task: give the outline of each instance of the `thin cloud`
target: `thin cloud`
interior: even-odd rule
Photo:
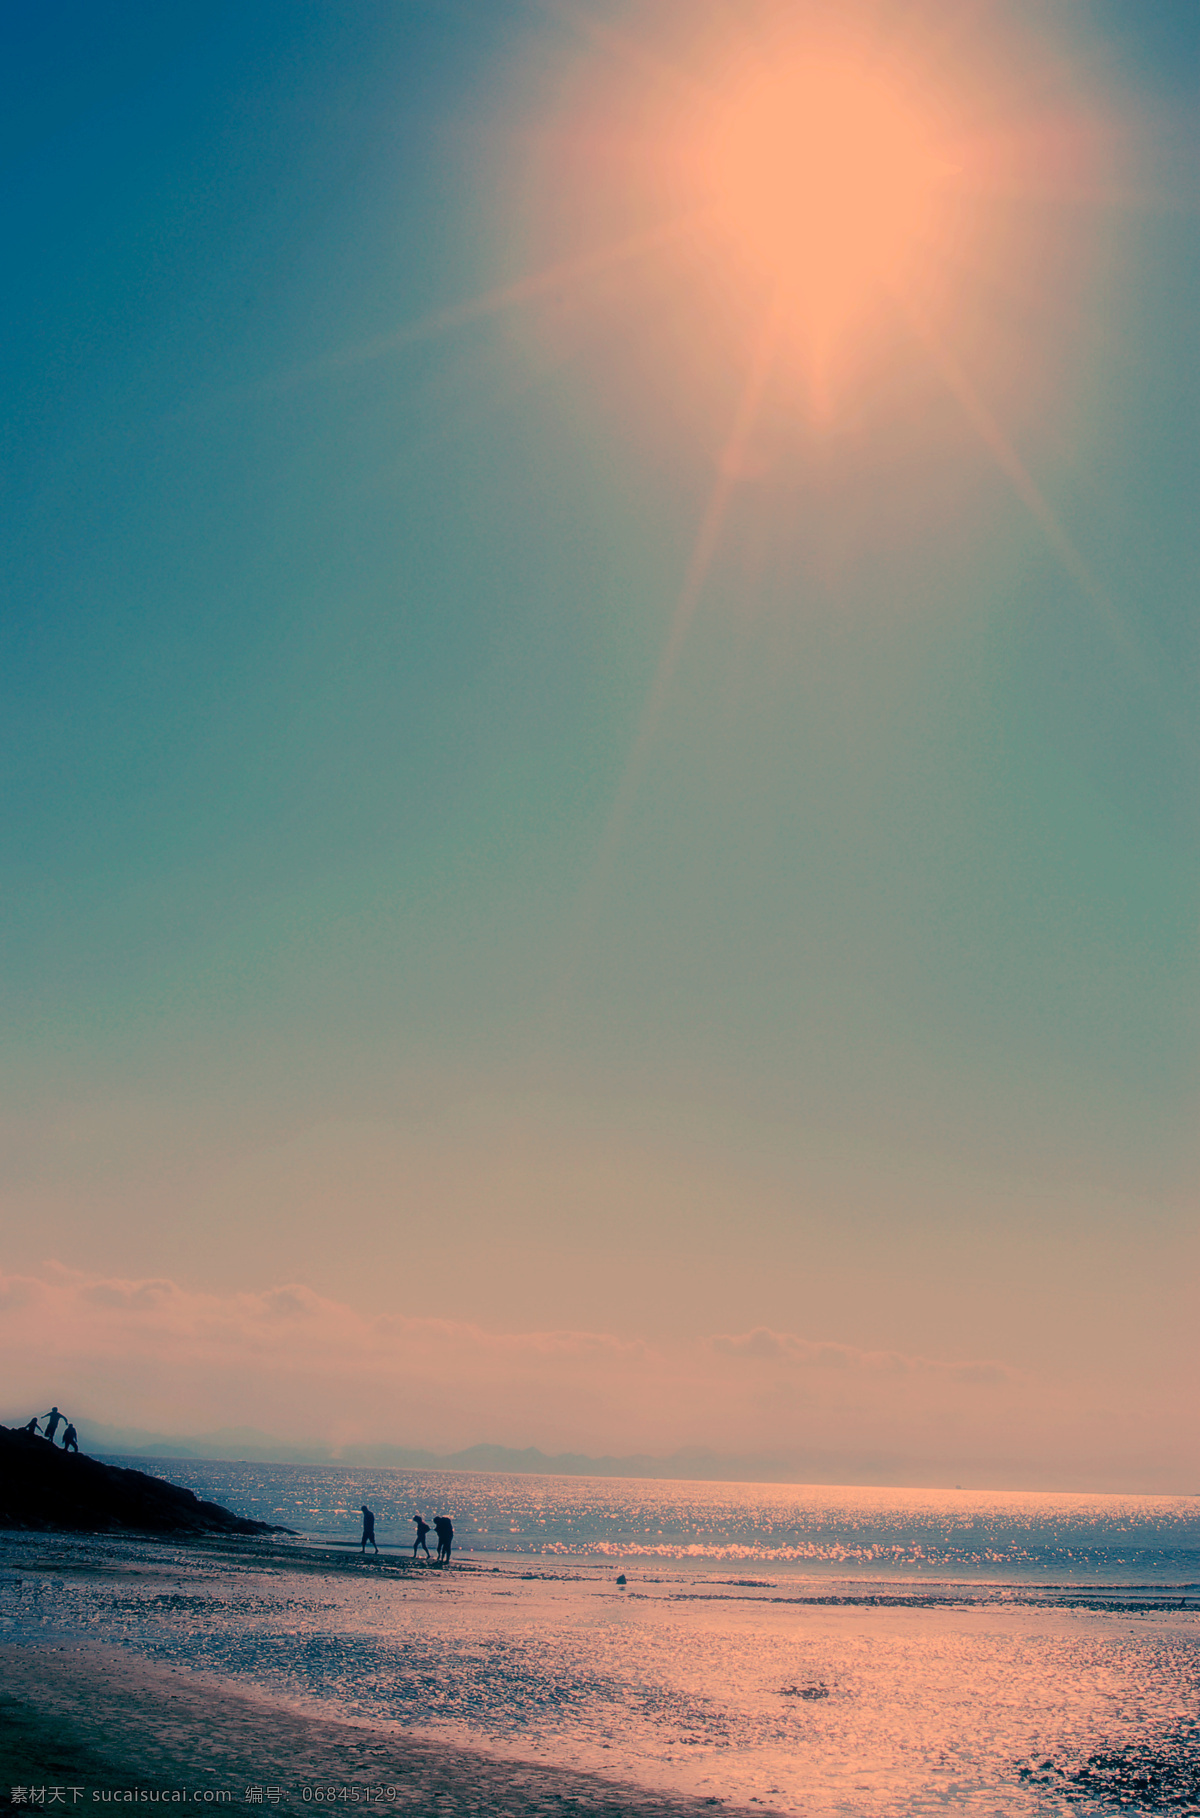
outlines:
[[[637,1368],[651,1355],[645,1343],[600,1332],[556,1329],[521,1333],[496,1333],[467,1322],[397,1316],[370,1318],[299,1283],[282,1284],[260,1292],[222,1296],[189,1290],[167,1279],[95,1278],[57,1263],[47,1265],[46,1279],[0,1276],[0,1341],[15,1339],[17,1329],[11,1316],[34,1309],[41,1324],[55,1327],[61,1352],[156,1353],[169,1346],[174,1357],[213,1358],[224,1365],[248,1352],[259,1362],[266,1352],[302,1373],[320,1358],[322,1367],[349,1376],[366,1367],[405,1370],[420,1360],[434,1358],[478,1367],[562,1365]]]
[[[169,1280],[156,1279],[138,1282],[122,1281],[106,1281],[81,1285],[78,1291],[81,1298],[92,1305],[116,1308],[126,1311],[156,1311],[179,1300],[181,1291]]]
[[[1010,1366],[997,1360],[945,1361],[891,1351],[870,1351],[835,1342],[809,1340],[790,1333],[779,1333],[763,1326],[740,1335],[717,1335],[709,1340],[710,1348],[719,1355],[810,1369],[852,1371],[861,1374],[888,1377],[931,1375],[962,1382],[986,1384],[1017,1381],[1019,1373]]]
[[[503,1332],[468,1321],[361,1312],[302,1283],[286,1282],[253,1291],[206,1292],[165,1278],[126,1279],[55,1265],[0,1281],[0,1372],[6,1387],[0,1420],[22,1420],[55,1401],[76,1418],[179,1436],[250,1425],[286,1444],[421,1446],[443,1453],[480,1443],[597,1455],[669,1455],[691,1447],[716,1454],[794,1457],[799,1474],[839,1456],[852,1474],[880,1455],[938,1457],[988,1445],[1008,1453],[1062,1416],[1047,1391],[994,1360],[945,1361],[810,1339],[762,1326],[742,1333],[663,1340],[568,1328]],[[1062,1433],[1054,1431],[1054,1456],[1061,1456]]]

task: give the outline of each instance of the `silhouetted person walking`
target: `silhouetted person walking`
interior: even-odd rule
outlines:
[[[374,1513],[365,1505],[361,1505],[361,1512],[363,1520],[363,1529],[361,1545],[361,1553],[365,1556],[365,1547],[369,1540],[372,1545],[377,1556],[379,1551],[375,1537],[375,1520]]]
[[[78,1454],[79,1450],[76,1428],[69,1422],[64,1431],[61,1448],[65,1451],[72,1451]]]
[[[49,1440],[53,1442],[58,1426],[65,1421],[66,1417],[60,1413],[55,1405],[43,1418],[47,1421],[43,1435]]]
[[[413,1549],[413,1558],[416,1559],[418,1548],[422,1549],[428,1561],[430,1557],[426,1537],[430,1527],[417,1513],[412,1518],[416,1526],[416,1536]]]
[[[442,1516],[436,1516],[433,1523],[437,1538],[437,1563],[448,1563],[450,1559],[453,1539],[453,1527],[449,1518]]]

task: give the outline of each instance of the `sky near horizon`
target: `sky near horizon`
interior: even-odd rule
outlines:
[[[186,1432],[249,1422],[289,1439],[621,1453],[698,1445],[947,1482],[1200,1491],[1196,1326],[1200,714],[1196,711],[1200,15],[1188,0],[831,6],[751,0],[206,5],[14,8],[6,17],[4,711],[3,1420],[57,1403],[95,1422]]]

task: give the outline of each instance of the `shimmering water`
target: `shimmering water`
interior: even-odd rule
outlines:
[[[287,1523],[314,1538],[211,1558],[153,1542],[10,1540],[0,1547],[0,1630],[10,1635],[89,1634],[273,1691],[297,1705],[771,1810],[828,1818],[912,1818],[931,1813],[1007,1818],[1053,1813],[1200,1812],[1200,1580],[1196,1504],[1189,1501],[788,1488],[178,1463],[169,1475],[246,1513]],[[385,1547],[389,1534],[410,1552],[411,1510],[451,1513],[463,1547],[451,1572],[411,1565]],[[378,1511],[384,1560],[359,1557],[357,1509],[364,1500]]]
[[[815,1575],[986,1580],[1043,1586],[1048,1580],[1200,1588],[1200,1498],[809,1487],[312,1467],[154,1460],[151,1469],[237,1511],[323,1539],[358,1540],[361,1503],[376,1511],[378,1538],[386,1546],[412,1546],[412,1512],[451,1514],[457,1550],[473,1556],[514,1555],[561,1559],[655,1560],[704,1568],[723,1566]]]

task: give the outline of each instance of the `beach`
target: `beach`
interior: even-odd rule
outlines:
[[[62,1806],[186,1803],[298,1813],[329,1804],[373,1805],[416,1813],[525,1815],[571,1813],[581,1818],[615,1818],[624,1812],[651,1818],[682,1818],[713,1810],[714,1801],[670,1799],[630,1784],[622,1785],[532,1762],[520,1763],[438,1743],[425,1743],[369,1726],[308,1716],[267,1695],[233,1688],[220,1680],[130,1656],[117,1647],[65,1645],[57,1648],[0,1646],[0,1783],[7,1793],[24,1786],[44,1805],[53,1786],[65,1795]]]
[[[465,1560],[443,1573],[397,1551],[363,1559],[356,1548],[270,1538],[163,1542],[144,1538],[0,1536],[0,1678],[4,1691],[0,1785],[70,1788],[59,1803],[222,1803],[297,1811],[332,1802],[454,1814],[770,1812],[820,1818],[895,1818],[950,1812],[1000,1818],[1056,1812],[1200,1811],[1200,1617],[1194,1599],[1144,1592],[1115,1601],[1082,1594],[1048,1603],[945,1584],[882,1584],[626,1567],[515,1559]]]

